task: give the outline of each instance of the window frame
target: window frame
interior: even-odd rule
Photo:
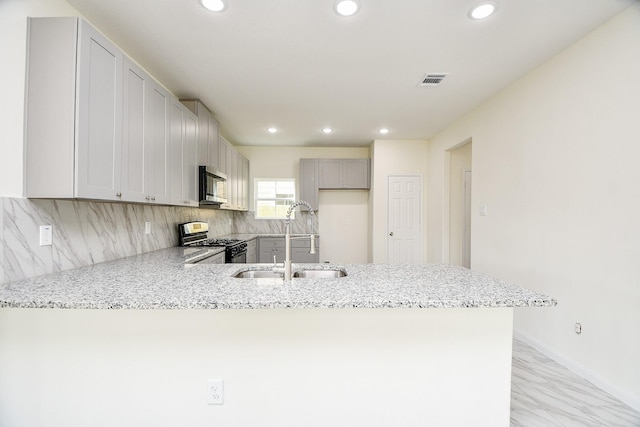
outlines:
[[[284,205],[291,205],[295,203],[296,191],[296,178],[254,178],[254,195],[253,199],[254,211],[254,218],[258,220],[282,220],[286,219],[286,215],[278,216],[259,216],[258,203],[260,201],[273,201],[276,203],[289,201]],[[262,182],[273,182],[277,185],[278,182],[285,182],[293,184],[293,191],[291,197],[283,198],[278,198],[276,193],[276,198],[260,198],[259,184]],[[295,209],[290,216],[293,220],[295,217]]]

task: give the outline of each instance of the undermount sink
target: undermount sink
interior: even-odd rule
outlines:
[[[293,273],[293,278],[305,278],[309,279],[332,278],[338,278],[347,276],[345,269],[333,269],[315,270],[311,269],[309,270],[298,270]],[[235,278],[256,279],[264,278],[279,279],[285,278],[284,277],[283,273],[275,272],[271,270],[250,270],[246,271],[241,271],[231,276]]]
[[[239,278],[247,278],[251,279],[264,278],[283,278],[284,274],[282,273],[274,272],[270,270],[251,270],[249,271],[242,271],[237,273],[232,277]]]
[[[302,270],[294,272],[293,277],[296,278],[307,278],[311,279],[328,278],[337,278],[344,277],[347,275],[346,271],[341,269],[335,270]]]

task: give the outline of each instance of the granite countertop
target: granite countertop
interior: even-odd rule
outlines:
[[[240,233],[238,234],[229,234],[221,236],[216,236],[216,238],[234,238],[247,241],[262,237],[269,237],[284,238],[286,234],[282,233],[252,233],[254,234],[248,233]],[[301,236],[309,236],[309,234],[292,233],[291,235],[292,237]],[[317,233],[314,233],[316,237],[321,236]]]
[[[144,254],[0,285],[0,307],[90,309],[262,309],[285,308],[456,308],[479,307],[540,307],[557,305],[554,299],[461,267],[433,264],[400,266],[380,264],[348,264],[339,266],[326,264],[293,264],[293,269],[328,269],[343,268],[348,272],[346,277],[331,279],[293,279],[289,284],[280,279],[238,279],[230,276],[241,270],[270,268],[264,264],[190,264],[185,262],[200,255],[204,249],[174,247]]]

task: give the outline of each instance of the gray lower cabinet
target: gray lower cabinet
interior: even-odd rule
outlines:
[[[247,245],[246,262],[249,263],[257,263],[258,257],[257,246],[257,239],[253,239],[248,241],[247,240]]]
[[[260,237],[258,246],[259,250],[258,259],[260,263],[274,263],[274,255],[278,263],[284,262],[285,254],[285,241],[284,237]],[[319,237],[315,238],[316,254],[310,254],[310,239],[295,239],[291,241],[291,252],[292,262],[297,263],[319,263]]]
[[[210,257],[206,258],[203,260],[198,262],[198,264],[225,264],[225,253],[224,251],[222,252],[217,254]]]

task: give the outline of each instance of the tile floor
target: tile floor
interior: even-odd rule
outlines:
[[[513,352],[511,409],[511,427],[576,427],[595,426],[618,427],[640,426],[640,413],[631,408],[553,360],[521,341],[514,340]]]

